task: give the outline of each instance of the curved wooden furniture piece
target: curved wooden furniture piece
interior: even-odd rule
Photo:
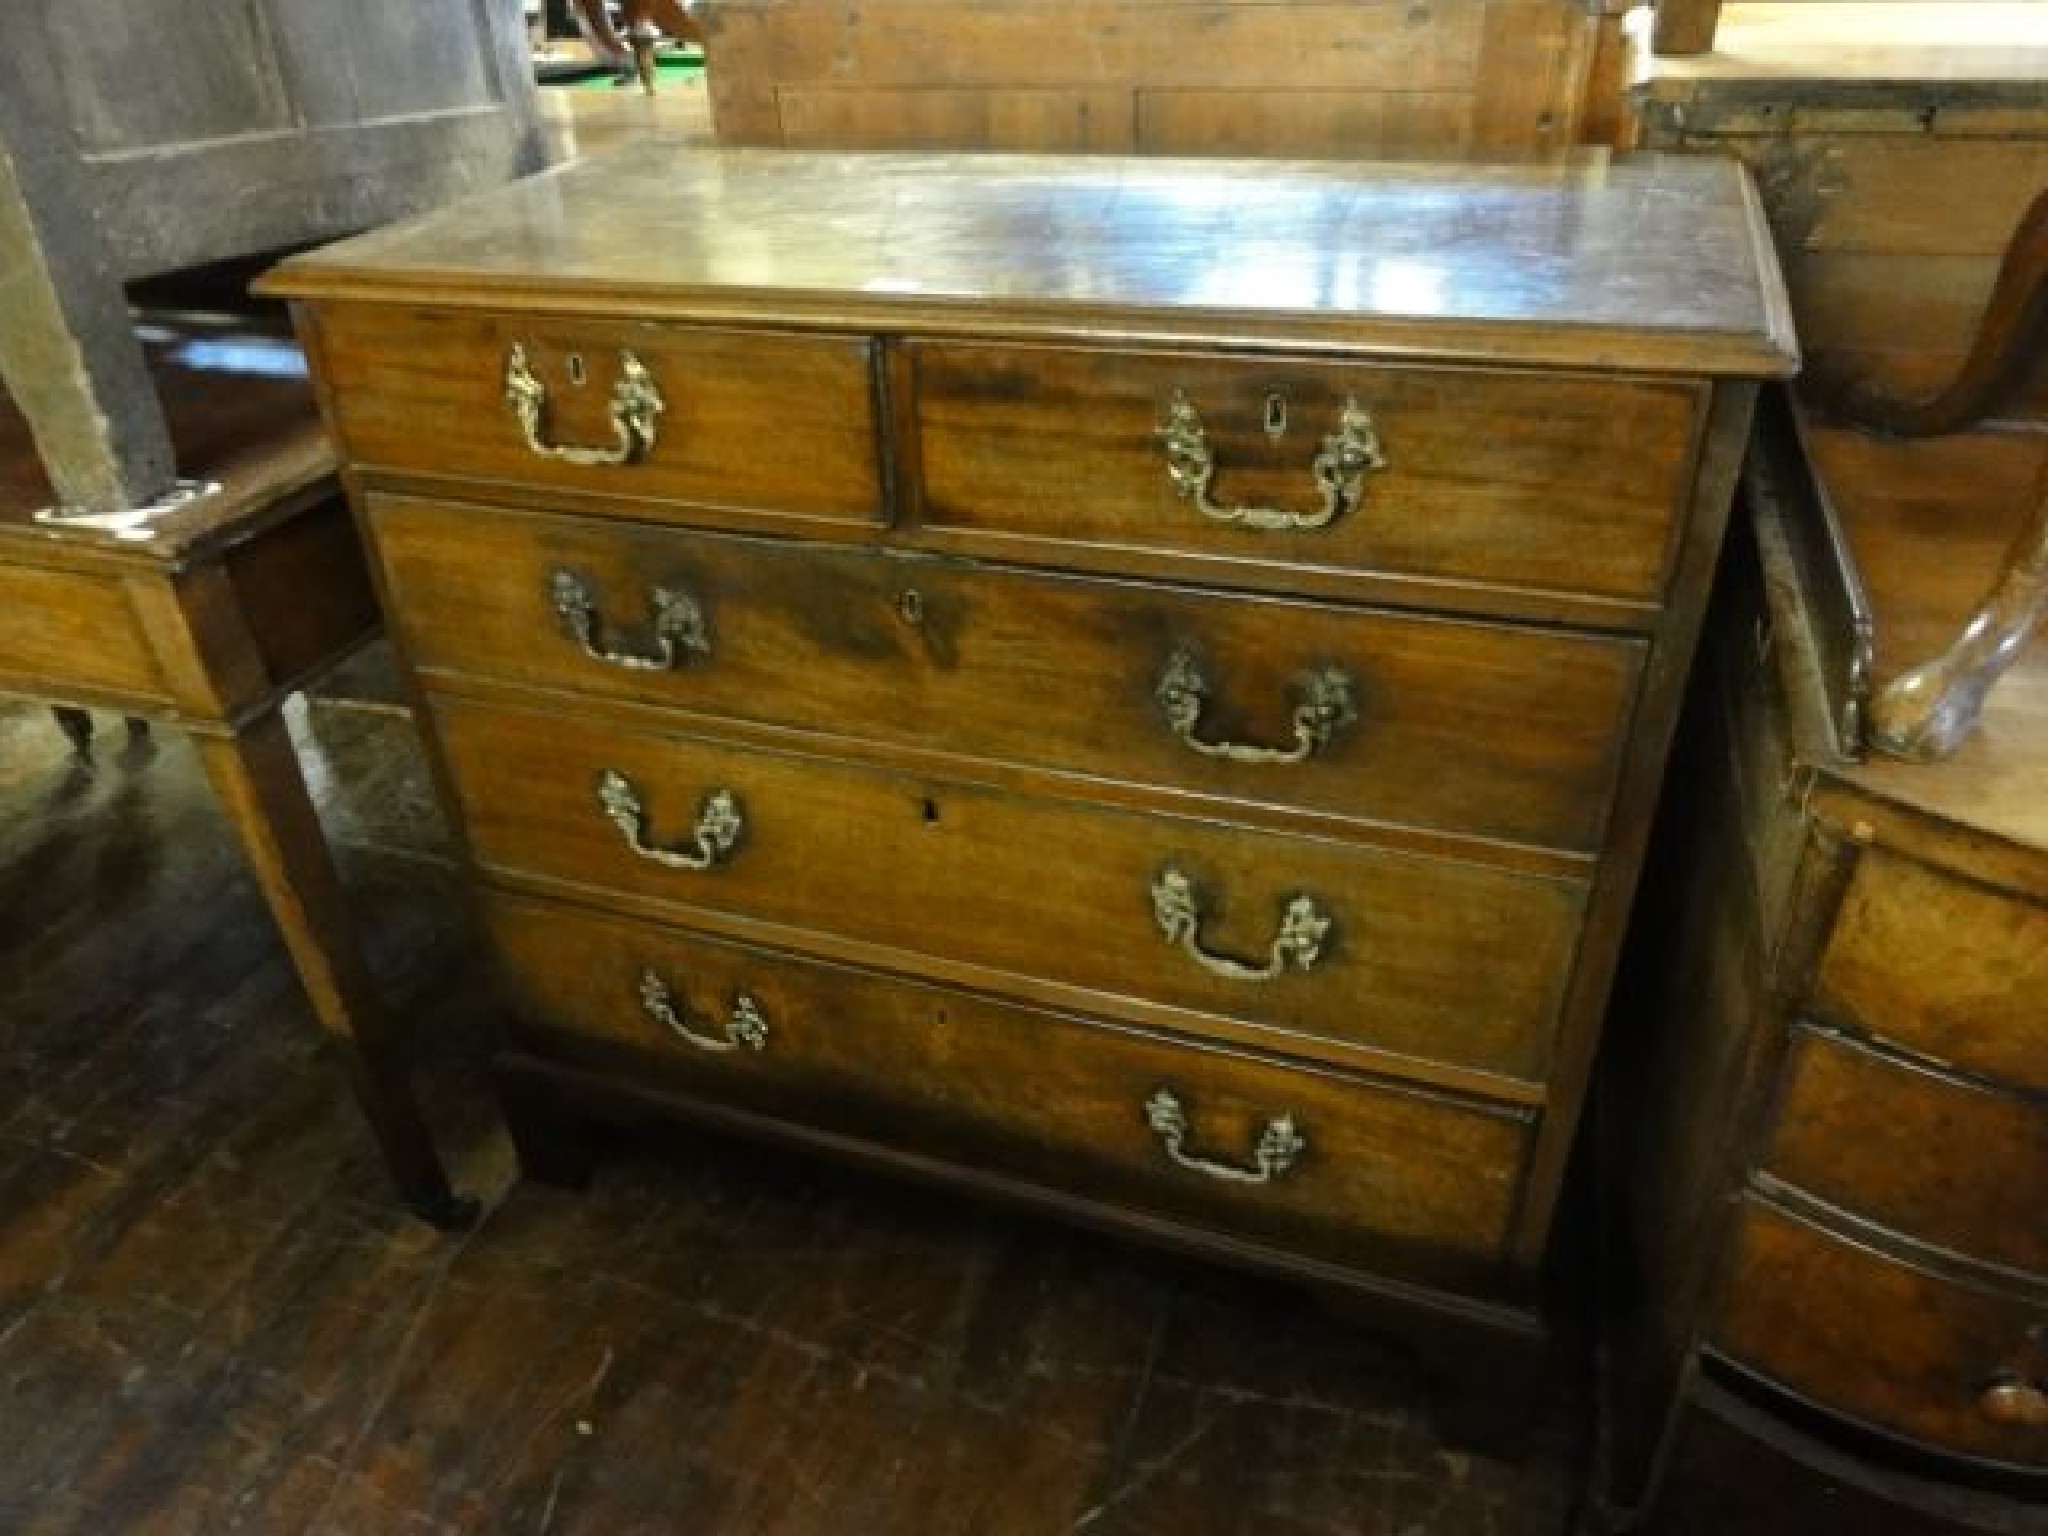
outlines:
[[[2041,363],[2044,332],[2048,332],[2048,189],[2044,189],[2029,206],[2014,232],[1965,361],[1948,384],[1934,396],[1910,401],[1863,383],[1824,403],[1829,413],[1839,419],[1894,436],[1932,436],[1962,430],[1984,419]]]
[[[1877,694],[1870,711],[1869,742],[1880,751],[1914,761],[1935,761],[1951,756],[1978,723],[1988,692],[2018,659],[2048,606],[2048,467],[2033,489],[2033,510],[2006,555],[1993,588],[1946,651],[1896,677]]]
[[[1987,694],[2018,657],[2048,607],[2048,471],[2032,491],[2033,510],[2009,548],[1988,593],[1953,640],[1938,656],[1903,673],[1877,694],[1869,713],[1868,743],[1880,751],[1913,761],[1936,761],[1952,755],[1977,724]],[[2043,333],[2048,330],[2048,188],[2029,205],[2011,241],[1966,360],[1946,388],[1926,399],[1906,400],[1864,384],[1828,403],[1831,415],[1855,426],[1896,437],[1935,437],[1965,430],[1994,411],[2041,361]]]
[[[1797,1536],[1857,1529],[1906,1536],[2038,1532],[2048,1490],[2048,1068],[2048,800],[2048,659],[2033,649],[1987,706],[1985,728],[1939,766],[1847,758],[1838,752],[1840,617],[1859,608],[1840,589],[1864,592],[1875,621],[1877,674],[1931,646],[1971,598],[1973,577],[2011,537],[2011,510],[2048,470],[2048,437],[1996,431],[1899,441],[1823,425],[1798,435],[1768,401],[1688,711],[1602,1076],[1603,1150],[1622,1322],[1609,1355],[1607,1526],[1668,1536]]]

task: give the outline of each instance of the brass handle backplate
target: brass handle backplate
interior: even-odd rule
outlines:
[[[1309,469],[1321,501],[1318,510],[1303,512],[1249,505],[1220,505],[1212,499],[1211,490],[1218,467],[1201,416],[1184,390],[1176,390],[1167,410],[1165,421],[1154,433],[1164,445],[1167,473],[1175,494],[1194,505],[1206,518],[1263,531],[1313,530],[1323,528],[1362,501],[1367,474],[1386,469],[1387,463],[1372,415],[1353,398],[1346,398],[1336,431],[1324,437]],[[1268,405],[1269,432],[1273,415]]]
[[[608,448],[549,443],[546,439],[548,401],[546,388],[530,367],[523,344],[514,343],[506,359],[502,396],[519,425],[527,448],[537,456],[581,466],[616,466],[644,458],[655,447],[659,417],[666,409],[665,401],[651,373],[632,351],[622,349],[610,404],[610,418],[615,441]]]
[[[1218,1180],[1250,1184],[1269,1184],[1293,1168],[1309,1144],[1290,1113],[1267,1120],[1253,1149],[1249,1166],[1216,1160],[1187,1151],[1189,1130],[1187,1112],[1181,1098],[1170,1088],[1156,1089],[1143,1106],[1147,1125],[1160,1139],[1169,1158],[1179,1166]]]
[[[624,775],[608,767],[598,776],[597,795],[599,806],[635,855],[671,869],[708,870],[724,861],[738,845],[745,826],[740,803],[730,790],[720,788],[706,793],[688,843],[680,848],[660,847],[651,841],[648,814],[637,790]]]
[[[1172,655],[1154,691],[1172,733],[1191,749],[1203,755],[1256,764],[1294,764],[1303,762],[1327,745],[1333,734],[1356,718],[1351,680],[1334,666],[1309,673],[1301,679],[1292,720],[1293,746],[1284,748],[1203,740],[1195,734],[1212,688],[1191,652],[1181,648]]]
[[[1164,937],[1212,973],[1232,980],[1268,983],[1292,968],[1307,972],[1316,965],[1332,924],[1330,918],[1308,895],[1289,898],[1264,964],[1254,964],[1206,950],[1199,941],[1203,910],[1192,881],[1180,870],[1168,867],[1155,880],[1151,889],[1154,917]]]
[[[638,990],[643,1009],[649,1017],[697,1049],[717,1053],[729,1052],[743,1047],[758,1052],[765,1048],[770,1031],[766,1020],[753,996],[743,991],[736,995],[720,1036],[702,1032],[690,1022],[687,1003],[679,1007],[672,991],[651,967],[642,971]]]
[[[564,567],[550,572],[550,602],[567,635],[591,658],[621,669],[641,671],[674,670],[686,656],[708,656],[712,650],[708,630],[701,607],[691,595],[674,587],[654,587],[649,593],[652,645],[647,651],[624,650],[604,644],[596,595],[583,579]]]

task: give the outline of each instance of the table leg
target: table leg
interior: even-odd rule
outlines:
[[[204,766],[235,827],[320,1022],[338,1042],[354,1090],[405,1201],[425,1220],[444,1229],[465,1226],[475,1216],[475,1201],[454,1195],[412,1089],[355,933],[343,889],[281,713],[271,711],[232,736],[197,738]]]
[[[68,706],[53,706],[51,713],[78,757],[87,758],[91,757],[94,735],[94,721],[89,711]]]

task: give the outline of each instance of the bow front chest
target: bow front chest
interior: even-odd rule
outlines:
[[[883,1163],[1371,1297],[1433,1336],[1464,1322],[1498,1345],[1535,1341],[1534,1292],[1755,389],[1794,364],[1782,294],[1747,179],[1733,165],[1661,158],[1490,167],[643,149],[576,165],[285,265],[267,284],[292,298],[509,994],[499,1082],[529,1169],[558,1173],[579,1121],[672,1113]]]

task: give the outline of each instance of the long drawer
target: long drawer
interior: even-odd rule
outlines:
[[[1088,1199],[1415,1279],[1471,1278],[1499,1257],[1516,1203],[1531,1114],[1227,1053],[1129,1028],[992,1002],[974,995],[499,896],[487,916],[525,1041],[548,1056],[719,1103],[1071,1191]]]
[[[1503,611],[1513,611],[1515,592],[1541,590],[1651,603],[1661,598],[1690,467],[1702,393],[1695,383],[1190,353],[1140,353],[928,342],[913,348],[922,522],[970,544],[1061,558],[1084,546],[1183,554],[1256,584],[1293,584],[1314,568],[1498,588]]]
[[[2048,1110],[2012,1094],[1990,1089],[1802,1027],[1795,1030],[1786,1083],[1761,1164],[1767,1173],[1818,1198],[1958,1255],[2032,1274],[2048,1284]]]
[[[1839,1413],[1951,1453],[2019,1466],[2048,1467],[2048,1302],[1963,1283],[1861,1247],[1770,1204],[1750,1199],[1742,1209],[1729,1286],[1714,1333],[1716,1345],[1731,1358]]]
[[[1637,641],[965,566],[952,561],[371,496],[370,512],[405,645],[420,666],[1011,762],[1368,822],[1395,823],[1582,852],[1598,849],[1642,655]]]
[[[318,334],[326,396],[349,459],[360,466],[580,492],[615,500],[638,517],[690,522],[693,508],[720,508],[780,526],[799,520],[872,525],[884,520],[877,425],[873,407],[872,344],[866,339],[667,325],[653,322],[338,306],[320,312]]]
[[[660,902],[696,920],[796,944],[881,946],[905,968],[940,960],[999,978],[1041,979],[1090,993],[1090,1008],[1185,1012],[1182,1028],[1225,1019],[1279,1042],[1306,1036],[1541,1082],[1580,923],[1584,883],[1184,818],[1142,815],[699,739],[496,708],[443,696],[433,706],[473,850],[482,865]]]
[[[1815,1005],[1834,1020],[1855,1024],[1929,1058],[2040,1093],[2048,1087],[2048,908],[1879,847],[1871,847],[1859,858],[1813,985]]]

